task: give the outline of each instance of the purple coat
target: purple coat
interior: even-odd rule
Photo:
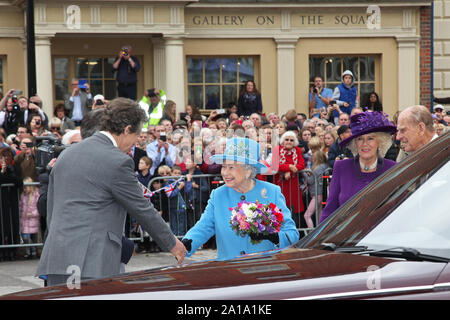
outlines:
[[[329,194],[326,205],[322,212],[320,223],[324,220],[348,200],[378,177],[395,165],[397,163],[391,160],[383,159],[383,165],[379,166],[376,172],[368,173],[362,173],[357,162],[355,166],[355,159],[346,159],[344,160],[336,161],[334,165]]]

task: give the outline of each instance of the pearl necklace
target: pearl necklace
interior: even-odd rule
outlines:
[[[377,161],[378,163],[377,159],[372,165],[368,166],[362,163],[360,159],[359,161],[360,165],[360,168],[364,171],[369,171],[375,169],[377,166]]]

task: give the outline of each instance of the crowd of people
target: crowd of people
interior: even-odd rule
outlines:
[[[423,107],[412,107],[391,116],[391,123],[383,112],[383,108],[377,92],[369,93],[367,101],[359,102],[352,72],[348,70],[342,74],[342,83],[333,91],[323,87],[323,78],[316,76],[309,97],[309,114],[298,113],[294,108],[282,114],[265,112],[260,94],[254,81],[247,81],[237,102],[227,108],[212,110],[207,114],[194,105],[187,105],[184,112],[180,112],[175,101],[170,100],[170,93],[160,88],[148,89],[138,102],[148,119],[144,124],[136,143],[127,152],[134,161],[136,176],[140,183],[151,191],[164,190],[171,186],[171,192],[155,192],[150,201],[177,237],[183,237],[196,223],[207,206],[210,192],[220,181],[202,176],[206,174],[220,176],[222,165],[210,160],[225,151],[227,140],[232,137],[246,137],[259,143],[261,160],[269,169],[267,174],[258,174],[256,178],[279,186],[297,228],[304,226],[311,228],[316,226],[313,216],[322,220],[377,175],[435,137],[445,133],[450,119],[442,105],[435,106],[433,113]],[[110,102],[100,93],[91,94],[88,84],[73,78],[72,90],[63,103],[56,105],[50,118],[42,109],[42,102],[38,95],[28,98],[16,94],[14,89],[9,90],[0,101],[0,184],[10,183],[14,187],[2,187],[2,225],[0,245],[40,242],[45,231],[45,222],[38,210],[39,189],[29,183],[40,182],[40,174],[36,167],[36,146],[41,142],[35,138],[44,136],[57,138],[66,148],[83,139],[80,130],[87,115],[98,109],[108,108]],[[321,216],[324,191],[322,176],[328,171],[334,175],[340,161],[347,160],[347,167],[356,161],[348,159],[359,159],[362,173],[373,173],[364,184],[347,188],[351,182],[347,179],[332,179],[325,215]],[[369,139],[365,135],[382,129],[366,130],[376,113],[379,122],[387,121],[390,128],[388,139],[382,142],[378,136]],[[368,151],[360,146],[370,144],[372,139],[377,146],[383,144],[383,153],[367,155]],[[16,259],[15,249],[0,249],[0,261]],[[37,258],[37,250],[27,247],[24,257]],[[120,53],[120,59],[133,58],[130,51]],[[130,87],[120,86],[119,94],[129,91]],[[379,171],[380,159],[386,159],[383,169]],[[130,231],[136,225],[132,218],[129,224]],[[157,246],[153,245],[145,250],[157,250]],[[423,130],[426,134],[418,136],[417,130]],[[138,69],[139,65],[136,59],[133,66]],[[361,134],[354,134],[359,127]],[[115,67],[121,68],[122,62]]]

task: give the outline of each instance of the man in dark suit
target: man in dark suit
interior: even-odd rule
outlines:
[[[132,56],[132,47],[129,45],[122,47],[122,48],[113,64],[113,71],[117,72],[116,77],[118,85],[117,87],[118,91],[118,96],[121,97],[129,98],[133,100],[137,100],[137,73],[140,69],[140,64],[136,56]]]
[[[173,235],[168,226],[150,203],[143,196],[134,172],[134,161],[126,154],[135,143],[146,118],[145,112],[140,109],[137,103],[128,99],[119,98],[112,101],[101,120],[101,131],[69,148],[62,153],[51,172],[49,180],[47,215],[48,234],[36,275],[48,275],[48,285],[53,285],[66,283],[74,270],[79,269],[81,280],[113,276],[120,273],[120,268],[122,241],[126,212],[136,219],[164,251],[170,251],[181,264],[186,254],[185,246]]]

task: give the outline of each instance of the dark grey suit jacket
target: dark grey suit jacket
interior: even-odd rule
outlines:
[[[37,276],[51,274],[68,274],[67,268],[73,264],[81,269],[81,277],[98,278],[120,274],[121,248],[126,212],[137,220],[163,250],[170,251],[175,245],[175,238],[170,229],[149,201],[144,198],[134,171],[134,162],[130,157],[112,144],[108,137],[98,131],[92,136],[70,147],[61,154],[50,174],[48,191],[47,224],[49,230],[37,271]]]

